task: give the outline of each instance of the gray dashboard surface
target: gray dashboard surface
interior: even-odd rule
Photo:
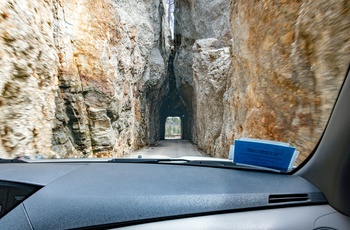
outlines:
[[[59,164],[49,163],[45,164],[41,163],[15,163],[11,164],[0,164],[0,180],[5,181],[10,181],[14,182],[27,183],[37,185],[45,185],[53,181],[67,173],[81,167],[86,164],[73,164],[75,163],[67,164],[63,164],[65,163]]]
[[[0,229],[2,229],[7,230],[5,229],[14,230],[24,230],[28,229],[31,230],[32,228],[28,220],[24,209],[23,204],[20,204],[8,214],[4,216],[4,217],[0,219]]]
[[[316,228],[324,229],[350,230],[350,217],[347,217],[339,213],[330,206],[328,205],[317,205],[315,206],[308,206],[281,208],[268,210],[261,210],[233,213],[213,215],[204,216],[156,222],[125,227],[122,227],[123,230],[161,230],[165,229],[170,230],[182,229],[201,230],[209,230],[213,229],[218,230],[234,229],[245,230],[275,230],[318,229]]]
[[[46,175],[44,180],[39,178],[37,182],[45,182],[45,186],[22,203],[34,229],[59,229],[76,228],[108,224],[116,224],[120,226],[148,221],[170,219],[176,217],[181,217],[261,207],[267,207],[280,204],[269,204],[268,197],[272,194],[294,194],[307,193],[310,199],[299,203],[304,204],[325,203],[326,199],[318,189],[301,177],[289,175],[208,167],[188,166],[169,164],[100,163],[75,165],[68,169],[66,164],[36,164],[37,169],[45,168],[44,174],[53,174],[49,183],[50,175]],[[36,180],[27,175],[33,168],[25,166],[18,172],[16,178],[21,178],[21,173],[28,181],[21,182],[31,182]],[[56,169],[62,173],[57,174]],[[35,174],[38,178],[43,176]]]

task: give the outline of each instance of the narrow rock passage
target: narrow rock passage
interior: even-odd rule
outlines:
[[[200,153],[195,145],[186,140],[173,139],[169,140],[161,140],[157,146],[144,148],[140,150],[134,152],[127,156],[125,157],[132,158],[137,158],[140,154],[144,158],[175,158],[189,156],[197,156],[201,157],[204,156]]]

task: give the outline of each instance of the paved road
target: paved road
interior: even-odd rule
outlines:
[[[136,151],[128,156],[127,157],[133,158],[137,158],[140,154],[144,158],[175,158],[187,156],[203,156],[197,149],[197,147],[188,141],[184,140],[177,139],[174,139],[170,140],[166,140],[160,141],[158,145],[157,146],[144,148],[140,150]]]

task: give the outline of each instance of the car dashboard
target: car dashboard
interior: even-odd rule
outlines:
[[[2,211],[9,212],[0,219],[0,229],[67,229],[84,228],[91,229],[131,227],[154,228],[164,228],[164,224],[175,229],[181,225],[178,221],[182,221],[192,228],[203,229],[198,223],[207,223],[208,217],[216,227],[238,224],[237,217],[241,215],[258,215],[252,219],[238,218],[248,226],[256,220],[268,220],[263,216],[270,212],[276,212],[282,214],[281,210],[295,211],[298,216],[306,209],[315,214],[316,219],[324,215],[336,212],[327,204],[327,200],[321,191],[302,177],[284,174],[257,171],[183,165],[166,163],[158,164],[136,163],[31,163],[1,164],[0,191],[6,191],[7,196],[2,196],[1,204],[8,204]],[[286,220],[291,220],[296,224],[301,224],[288,213]]]

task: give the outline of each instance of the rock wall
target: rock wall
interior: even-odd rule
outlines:
[[[234,131],[226,134],[227,140],[244,136],[284,141],[296,146],[301,152],[298,162],[302,161],[313,149],[317,143],[324,129],[344,78],[349,64],[350,50],[350,32],[348,26],[350,22],[350,1],[307,1],[303,1],[286,1],[282,2],[268,1],[263,1],[253,4],[243,1],[232,1],[231,6],[232,52],[231,51],[232,67],[227,96],[224,101],[228,104],[226,111],[226,126],[232,125]]]
[[[164,8],[166,0],[71,0],[4,0],[0,5],[0,157],[32,156],[41,155],[48,157],[111,157],[120,156],[148,144],[153,144],[164,136],[166,116],[182,116],[183,137],[197,143],[200,149],[214,157],[227,157],[229,146],[236,138],[249,137],[286,141],[297,147],[302,153],[298,162],[305,158],[315,145],[323,131],[349,63],[350,49],[350,2],[345,0],[296,1],[190,0],[175,0],[175,49],[171,50],[170,34]]]
[[[169,32],[163,8],[164,1],[156,0],[137,1],[111,0],[91,1],[87,0],[15,1],[7,0],[0,3],[0,30],[1,54],[5,54],[0,57],[1,67],[0,94],[0,133],[1,137],[0,150],[0,157],[13,157],[21,155],[29,155],[40,154],[46,157],[80,157],[121,156],[148,143],[148,122],[150,115],[149,111],[150,103],[147,99],[147,91],[161,85],[166,76],[166,65],[169,52]]]
[[[195,44],[192,50],[184,50],[178,55],[191,59],[194,83],[196,89],[196,118],[199,147],[212,156],[221,157],[226,157],[233,140],[242,137],[259,138],[289,142],[300,150],[301,154],[297,162],[300,163],[312,150],[318,141],[323,131],[349,64],[350,50],[350,32],[348,26],[350,22],[350,1],[324,1],[254,1],[232,0],[230,9],[230,26],[232,38],[230,46],[230,60],[226,60],[226,48],[202,46],[203,42],[207,43],[211,40],[203,41],[194,36]],[[177,25],[194,29],[183,22]],[[191,69],[189,65],[179,67]],[[214,66],[220,69],[217,73]]]
[[[213,49],[211,38],[216,38],[214,48],[218,49],[229,46],[229,42],[231,35],[229,23],[230,11],[230,1],[222,0],[216,0],[212,1],[204,0],[175,0],[175,46],[176,56],[174,62],[175,75],[177,83],[176,85],[180,93],[186,101],[189,112],[189,118],[190,140],[195,143],[198,143],[200,148],[204,150],[212,149],[208,152],[215,148],[212,141],[210,145],[205,146],[201,144],[207,141],[207,138],[197,140],[197,134],[202,137],[209,136],[205,132],[205,128],[196,128],[205,126],[205,120],[201,119],[204,117],[210,118],[204,113],[210,110],[201,110],[205,102],[205,97],[201,96],[198,90],[201,86],[195,84],[195,79],[200,84],[207,84],[200,81],[207,81],[206,77],[208,68],[200,72],[197,72],[200,65],[200,61],[201,57],[196,57],[193,55],[206,49]],[[195,44],[197,40],[203,40],[203,47],[198,48]],[[207,44],[205,44],[205,39],[209,39]],[[217,120],[215,127],[221,120]],[[197,106],[198,99],[200,105]],[[206,62],[203,66],[210,63]],[[211,140],[216,138],[210,137]],[[207,61],[207,58],[203,58]],[[216,58],[212,60],[214,62]]]
[[[41,153],[52,155],[51,148],[52,125],[54,120],[55,108],[55,93],[57,89],[58,57],[55,46],[53,34],[53,30],[54,18],[51,11],[51,4],[46,1],[21,1],[9,0],[0,2],[0,114],[0,158],[8,158],[17,155],[35,155]]]
[[[196,109],[197,131],[198,147],[208,154],[218,157],[225,157],[220,148],[222,148],[221,138],[222,126],[226,121],[224,121],[223,112],[226,106],[224,102],[224,97],[227,85],[227,81],[229,76],[229,70],[231,65],[230,52],[230,47],[225,47],[221,48],[218,39],[202,39],[196,41],[193,47],[193,77],[196,95]]]

